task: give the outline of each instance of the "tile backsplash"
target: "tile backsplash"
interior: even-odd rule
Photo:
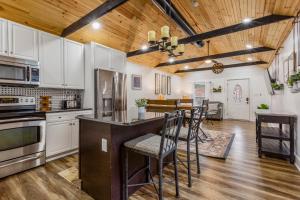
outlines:
[[[51,96],[52,105],[52,109],[61,109],[62,107],[62,100],[73,100],[75,96],[75,95],[79,95],[83,100],[83,90],[65,89],[56,89],[48,88],[28,87],[20,87],[4,86],[0,86],[0,96],[13,96],[11,95],[20,96],[31,96],[36,98],[36,102],[37,108],[38,110],[40,106],[40,96]]]

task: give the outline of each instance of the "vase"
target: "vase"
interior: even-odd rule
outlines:
[[[138,119],[140,120],[145,118],[145,111],[146,113],[145,107],[138,107]]]

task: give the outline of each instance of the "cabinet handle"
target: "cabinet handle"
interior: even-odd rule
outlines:
[[[69,123],[69,125],[72,125],[72,123]]]
[[[8,51],[6,50],[3,52],[8,53]]]
[[[10,53],[11,54],[13,54],[12,50]]]

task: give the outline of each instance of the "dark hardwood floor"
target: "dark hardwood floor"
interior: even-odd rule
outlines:
[[[296,168],[287,161],[277,159],[267,158],[259,159],[257,156],[257,149],[255,141],[255,123],[226,120],[222,122],[214,122],[213,126],[207,125],[209,128],[223,131],[236,133],[234,141],[228,157],[225,161],[206,157],[201,157],[201,175],[195,173],[195,166],[193,163],[193,186],[191,189],[187,187],[187,178],[185,170],[182,166],[179,168],[180,174],[180,187],[181,199],[191,200],[206,199],[222,200],[229,199],[245,199],[249,200],[272,199],[300,199],[300,173]],[[0,180],[0,199],[19,200],[69,199],[92,199],[87,195],[81,191],[57,174],[57,173],[73,166],[77,167],[78,155],[73,155],[54,161],[47,163],[45,167],[41,167],[22,173],[5,178]],[[131,198],[133,200],[143,200],[156,199],[156,195],[142,194],[143,193],[153,193],[154,189],[151,186],[147,186],[135,193]],[[166,199],[175,199],[174,185],[165,183],[164,186],[165,195]],[[165,169],[166,179],[172,176],[173,170],[171,166]]]

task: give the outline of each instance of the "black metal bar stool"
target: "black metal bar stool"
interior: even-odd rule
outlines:
[[[164,125],[160,135],[150,133],[132,140],[125,142],[123,151],[124,155],[123,179],[123,199],[126,200],[128,199],[128,188],[139,185],[149,184],[153,184],[158,194],[160,200],[164,199],[163,198],[163,159],[170,155],[173,155],[173,159],[175,179],[176,193],[176,197],[179,197],[178,175],[177,164],[177,145],[178,137],[182,123],[184,111],[177,111],[173,113],[165,113]],[[146,160],[146,166],[129,177],[128,176],[128,152],[131,151],[145,156]],[[151,172],[150,165],[150,158],[154,158],[158,161],[159,183],[158,191],[152,177]],[[134,176],[143,171],[146,171],[147,179],[146,183],[134,184],[129,184],[130,181]]]
[[[179,134],[179,140],[187,142],[187,147],[186,151],[187,155],[187,160],[185,161],[181,160],[178,156],[178,160],[187,168],[188,176],[188,187],[192,187],[191,174],[191,166],[190,149],[191,143],[195,141],[196,155],[197,169],[197,173],[200,174],[199,150],[198,147],[199,134],[200,123],[201,123],[203,119],[204,107],[196,106],[191,109],[190,116],[188,123],[188,128],[182,127]],[[186,162],[188,166],[186,166],[184,162]]]

